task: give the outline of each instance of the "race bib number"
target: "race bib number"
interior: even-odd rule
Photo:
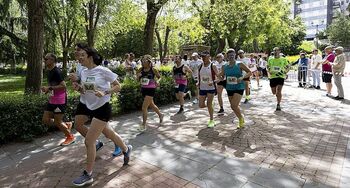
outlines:
[[[144,86],[145,86],[149,85],[150,79],[146,78],[142,78],[141,80],[141,84]]]
[[[227,84],[229,84],[233,85],[237,84],[237,78],[236,77],[232,77],[231,76],[227,77],[226,81],[227,79]]]
[[[87,77],[86,80],[86,82],[95,82],[95,77]]]
[[[96,89],[96,87],[94,83],[88,82],[84,82],[83,85],[84,90],[87,92],[94,92]]]
[[[281,68],[277,66],[273,66],[272,69],[273,72],[280,72],[281,70]]]
[[[202,83],[208,84],[210,80],[210,78],[208,77],[202,77],[201,80]]]

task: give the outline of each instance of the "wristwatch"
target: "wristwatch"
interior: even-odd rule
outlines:
[[[51,91],[54,89],[50,86],[48,89]]]

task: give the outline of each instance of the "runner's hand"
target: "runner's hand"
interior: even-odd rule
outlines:
[[[95,90],[95,96],[100,97],[106,96],[105,95],[105,93],[101,91]]]
[[[46,94],[47,92],[48,94],[49,89],[50,88],[46,86],[42,86],[44,87],[41,87],[41,91]]]
[[[78,77],[76,73],[70,73],[69,76],[69,80],[70,78],[71,82],[77,82],[78,81]]]
[[[83,88],[81,87],[82,86],[77,83],[78,82],[73,82],[72,86],[73,88],[73,90],[77,91],[83,94],[84,92]]]

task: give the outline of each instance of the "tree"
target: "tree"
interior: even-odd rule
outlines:
[[[331,25],[326,29],[326,32],[331,43],[335,45],[339,45],[345,47],[350,47],[350,17],[342,14],[338,14],[337,17],[337,19],[333,21]]]
[[[154,38],[155,26],[157,15],[159,11],[162,7],[168,0],[158,0],[158,2],[155,2],[155,0],[147,0],[147,16],[145,25],[144,30],[144,53],[147,54],[152,54],[153,52],[153,44]]]
[[[88,0],[88,2],[83,3],[84,9],[85,27],[86,34],[87,38],[88,45],[93,47],[94,46],[94,42],[97,25],[98,22],[102,13],[103,13],[107,6],[109,2],[110,1],[102,0]]]
[[[53,0],[47,1],[48,9],[48,19],[52,19],[50,20],[54,21],[49,23],[56,25],[56,29],[59,37],[62,49],[63,63],[63,70],[66,71],[69,50],[72,46],[76,40],[78,33],[82,30],[81,26],[82,24],[81,20],[79,16],[80,10],[80,5],[81,1],[77,0],[66,0],[68,1],[60,0]]]
[[[101,25],[97,32],[97,38],[95,46],[101,52],[103,56],[111,58],[114,57],[122,56],[126,53],[133,52],[137,57],[143,54],[143,32],[145,21],[145,11],[142,10],[142,7],[135,3],[131,0],[121,0],[114,6],[109,6],[107,11],[109,12],[108,16],[101,16],[100,21]]]
[[[40,93],[40,89],[42,80],[42,59],[43,55],[44,29],[44,0],[27,0],[28,18],[28,31],[27,64],[28,62],[27,68],[27,72],[25,86],[25,93],[32,93],[36,94]]]

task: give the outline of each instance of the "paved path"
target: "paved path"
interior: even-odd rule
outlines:
[[[270,93],[267,81],[263,81],[263,87],[253,91],[253,98],[250,103],[241,105],[246,119],[246,128],[242,130],[236,130],[237,120],[230,109],[225,96],[225,116],[215,116],[217,126],[213,129],[206,128],[208,117],[207,111],[187,103],[185,113],[181,115],[173,115],[177,110],[177,105],[162,106],[162,111],[168,114],[163,125],[159,127],[155,113],[151,115],[149,124],[151,128],[142,134],[137,134],[136,128],[141,121],[141,113],[137,112],[118,117],[110,123],[134,148],[130,165],[122,168],[122,158],[111,158],[113,144],[101,136],[106,145],[98,154],[94,171],[94,187],[234,187],[350,187],[350,146],[349,142],[350,128],[350,101],[346,100],[342,102],[325,97],[325,91],[319,90],[296,88],[297,84],[287,82],[283,90],[284,98],[282,105],[282,112],[275,112],[275,99]],[[61,132],[55,132],[29,143],[14,143],[0,147],[0,187],[72,187],[71,181],[80,174],[85,162],[85,151],[83,140],[79,135],[77,143],[67,147],[60,147],[56,145],[63,139]],[[350,99],[350,78],[345,78],[346,86],[346,94],[345,98]]]

